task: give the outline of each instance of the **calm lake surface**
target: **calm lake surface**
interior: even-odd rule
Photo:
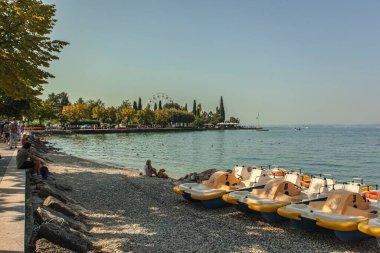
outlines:
[[[325,126],[312,126],[298,131],[291,127],[273,127],[267,132],[259,132],[252,130],[238,130],[156,133],[143,133],[88,135],[52,136],[48,139],[54,146],[69,154],[99,162],[120,167],[134,168],[142,170],[147,159],[151,159],[154,168],[165,168],[171,176],[178,178],[194,171],[199,172],[209,168],[232,169],[234,165],[276,165],[290,169],[302,168],[304,172],[311,174],[328,174],[340,181],[350,180],[354,177],[363,177],[367,184],[380,184],[380,126],[351,126],[347,127]]]

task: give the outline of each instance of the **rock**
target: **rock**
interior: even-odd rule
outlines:
[[[68,201],[68,198],[54,189],[49,185],[44,183],[42,183],[37,185],[37,188],[39,191],[38,195],[43,198],[45,198],[51,196],[55,197],[56,198],[65,203],[69,202]]]
[[[92,244],[90,240],[82,233],[78,231],[71,229],[69,226],[65,225],[60,226],[56,224],[52,223],[45,223],[40,226],[38,233],[38,238],[44,238],[48,240],[53,243],[70,250],[77,252],[84,253],[90,250]]]
[[[74,253],[74,251],[67,249],[61,247],[45,239],[39,239],[38,241],[37,239],[35,250],[36,253]]]
[[[216,169],[208,169],[208,170],[198,173],[192,173],[188,174],[183,177],[182,177],[177,181],[195,181],[199,183],[201,182],[209,179],[211,175],[217,171]]]
[[[65,224],[76,230],[80,231],[84,233],[88,233],[88,231],[85,225],[81,222],[73,219],[63,214],[58,212],[51,209],[38,207],[34,213],[34,216],[38,223],[42,224],[43,223],[48,223],[46,222],[52,223],[59,224],[57,225]]]
[[[60,190],[67,191],[71,191],[73,190],[72,186],[68,185],[69,184],[59,183],[55,183],[55,187]]]
[[[52,209],[62,213],[67,216],[75,219],[79,219],[80,214],[67,205],[61,201],[52,196],[49,196],[44,200],[43,205],[51,208]]]
[[[197,182],[201,182],[209,179],[213,173],[214,174],[217,170],[215,169],[210,169],[205,171],[204,171],[200,173],[197,173],[196,176],[196,180]]]
[[[43,199],[39,198],[41,197],[35,196],[31,196],[29,200],[30,202],[31,203],[37,205],[41,205],[43,203]]]

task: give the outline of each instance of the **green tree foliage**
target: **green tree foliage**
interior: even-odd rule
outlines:
[[[155,117],[156,123],[165,127],[169,124],[186,124],[191,123],[194,119],[194,115],[191,113],[181,110],[173,108],[165,108],[161,110],[157,110],[155,113]]]
[[[133,101],[133,109],[135,110],[139,109],[138,108],[136,101]]]
[[[232,123],[240,123],[240,120],[237,118],[231,116],[229,119],[229,122]]]
[[[187,104],[186,102],[184,109],[186,112],[188,110],[187,105]]]
[[[199,103],[196,109],[196,115],[199,116],[201,115],[202,111],[202,107],[200,103]]]
[[[194,100],[193,103],[193,108],[192,112],[195,116],[197,113],[197,109],[196,100]]]
[[[193,123],[192,121],[192,126],[195,127],[199,127],[204,125],[205,123],[205,121],[201,118],[203,117],[201,117],[197,115],[198,116],[195,116]]]
[[[155,103],[154,106],[154,111],[158,110],[157,109],[157,103]]]
[[[221,96],[220,100],[220,104],[219,109],[220,107],[221,122],[224,122],[225,120],[225,111],[223,101],[223,97]]]
[[[75,103],[79,104],[77,103],[81,104],[84,104],[85,103],[82,97],[79,97],[77,101]]]
[[[158,109],[160,109],[161,111],[162,107],[162,103],[160,99]]]
[[[139,97],[138,104],[138,108],[136,109],[141,110],[142,110],[142,104],[141,97]]]
[[[19,118],[23,115],[27,113],[33,107],[33,103],[35,103],[37,99],[35,98],[23,99],[19,100],[15,100],[11,97],[8,96],[0,95],[0,115],[5,115],[11,117],[15,117]]]
[[[154,123],[155,117],[155,113],[148,107],[147,107],[143,110],[141,110],[137,111],[136,116],[137,123],[141,125],[148,125],[152,124],[153,121]]]
[[[165,109],[169,109],[173,108],[179,110],[181,109],[181,106],[177,103],[173,103],[173,102],[171,103],[167,103],[162,107]]]
[[[49,36],[56,22],[54,18],[56,9],[54,5],[44,3],[38,0],[22,0],[18,1],[0,0],[0,96],[18,100],[24,100],[42,94],[43,89],[42,85],[46,83],[48,78],[55,77],[47,71],[51,61],[59,59],[57,55],[68,43],[60,40],[52,40]]]
[[[65,119],[65,118],[62,113],[62,110],[64,106],[66,106],[71,105],[68,95],[66,92],[62,92],[57,94],[53,93],[49,94],[47,100],[48,102],[49,100],[50,104],[54,106],[54,115],[50,115],[52,116],[49,118],[44,118],[47,119],[57,119],[61,121],[62,123]]]

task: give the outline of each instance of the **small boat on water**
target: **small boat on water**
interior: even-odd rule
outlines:
[[[244,190],[246,191],[250,191],[255,188],[262,188],[272,177],[270,169],[258,168],[256,166],[250,167],[246,167],[235,167],[232,172],[218,171],[211,175],[210,179],[199,183],[184,183],[173,188],[173,191],[189,201],[201,201],[204,206],[211,208],[216,208],[229,205],[229,204],[223,201],[222,196],[227,193]]]
[[[373,231],[378,231],[379,233],[372,233],[380,236],[380,228],[376,226],[378,220],[373,218],[378,218],[379,206],[370,202],[364,197],[368,186],[363,186],[361,183],[351,182],[350,183],[334,185],[333,189],[326,200],[316,202],[291,204],[278,209],[278,214],[286,218],[290,219],[292,225],[297,228],[304,229],[313,229],[317,225],[334,231],[335,235],[342,241],[351,241],[365,238]],[[363,223],[361,226],[363,231],[359,230],[359,224]],[[370,224],[369,219],[373,219]],[[378,230],[372,228],[379,228]]]

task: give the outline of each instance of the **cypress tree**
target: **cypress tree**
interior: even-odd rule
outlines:
[[[154,111],[158,110],[157,109],[157,103],[155,103],[154,106]]]
[[[162,108],[162,103],[160,99],[158,108],[161,110]]]
[[[139,109],[137,107],[137,105],[136,101],[133,101],[133,109],[135,110]]]
[[[187,104],[186,102],[184,109],[185,110],[187,111],[188,109],[187,108]]]
[[[196,100],[194,100],[193,105],[193,110],[192,112],[195,116],[197,113],[197,111]]]
[[[223,103],[223,99],[221,95],[220,103],[220,107],[219,108],[222,122],[226,121],[225,120],[225,111]]]
[[[196,112],[197,117],[198,116],[200,116],[202,111],[202,107],[201,104],[198,104]]]
[[[142,110],[142,104],[141,99],[139,96],[138,105],[138,110]]]

